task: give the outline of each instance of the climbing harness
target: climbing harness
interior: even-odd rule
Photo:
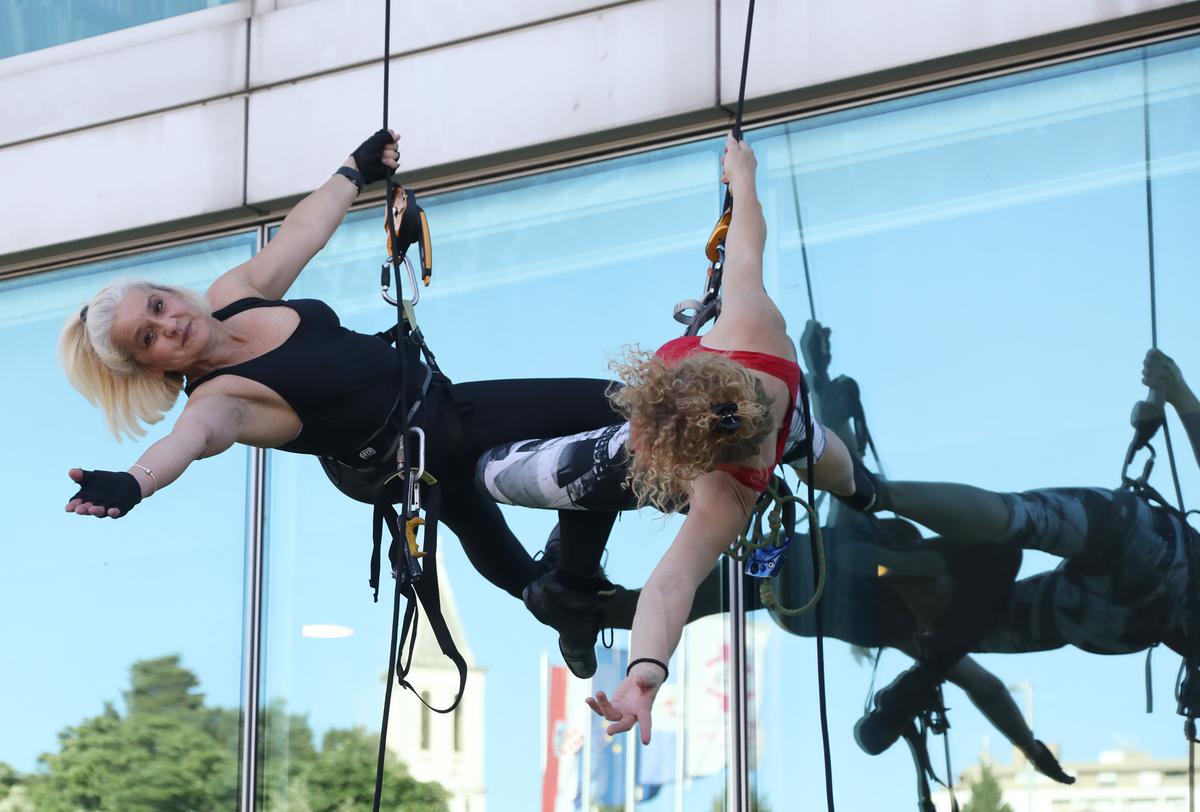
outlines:
[[[954,790],[948,736],[949,724],[941,684],[935,688],[933,705],[921,711],[915,720],[910,720],[900,734],[909,748],[917,772],[918,806],[919,812],[935,812],[936,808],[932,799],[930,780],[945,788],[950,795],[950,812],[959,812],[959,807]],[[946,766],[945,781],[939,778],[932,766],[928,745],[929,733],[943,737]]]
[[[441,371],[416,322],[415,311],[420,289],[408,251],[417,244],[422,283],[429,286],[432,274],[432,247],[427,217],[411,191],[395,184],[389,173],[386,181],[385,210],[387,261],[382,265],[380,280],[382,298],[396,309],[396,323],[378,337],[395,345],[398,363],[399,395],[386,424],[354,461],[322,459],[322,464],[331,481],[349,497],[373,505],[373,541],[369,583],[378,601],[384,527],[391,539],[386,555],[395,581],[388,667],[377,758],[373,810],[379,812],[381,805],[393,682],[412,691],[425,706],[436,713],[450,713],[456,709],[465,689],[467,668],[441,612],[437,568],[437,533],[442,494],[435,475],[426,469],[426,439],[422,419],[453,399],[451,383]],[[447,708],[435,708],[409,683],[417,635],[418,603],[425,608],[426,617],[443,654],[455,664],[459,679],[455,698]],[[383,128],[388,126],[391,0],[385,0],[383,106]],[[417,373],[414,402],[409,403],[409,376]],[[420,528],[424,528],[424,549],[416,542]],[[401,596],[407,600],[402,623],[400,619]],[[406,276],[410,298],[404,296]],[[446,429],[454,431],[452,419]],[[395,297],[389,292],[394,282]]]

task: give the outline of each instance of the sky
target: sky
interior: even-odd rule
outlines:
[[[1139,367],[1151,340],[1141,61],[1115,55],[771,128],[752,135],[769,235],[763,265],[767,285],[797,336],[812,311],[833,330],[833,373],[855,377],[889,478],[961,481],[995,490],[1118,484],[1132,404],[1144,396]],[[0,761],[30,771],[61,729],[118,702],[133,660],[177,652],[198,675],[210,704],[237,706],[242,688],[247,452],[240,448],[195,465],[182,481],[117,523],[67,516],[69,466],[124,469],[171,418],[136,445],[109,440],[101,416],[68,387],[53,357],[57,328],[99,284],[124,272],[197,288],[253,253],[253,239],[247,235],[158,253],[136,268],[125,260],[0,285],[0,360],[15,388],[0,404],[10,434],[0,490],[13,498],[0,545],[0,616],[9,639],[0,656]],[[609,376],[607,361],[631,342],[650,348],[680,333],[670,307],[700,292],[706,265],[702,250],[723,192],[717,181],[719,139],[463,192],[427,201],[434,237],[434,281],[416,311],[440,363],[454,380],[536,376]],[[390,613],[367,590],[370,509],[338,496],[311,459],[271,454],[264,696],[283,699],[317,729],[378,724]],[[1156,50],[1149,63],[1158,343],[1200,384],[1197,319],[1200,176],[1200,51],[1193,40]],[[1155,714],[1144,714],[1143,655],[1108,658],[1065,651],[981,658],[1005,682],[1035,685],[1035,732],[1072,760],[1088,761],[1121,744],[1169,758],[1185,754],[1171,695],[1178,657],[1154,653]],[[539,795],[539,661],[555,637],[475,573],[447,532],[443,548],[472,657],[487,670],[485,750],[489,804],[495,809],[535,809]],[[762,734],[755,779],[776,812],[818,806],[822,791],[812,642],[791,637],[764,619],[756,636]],[[873,759],[858,752],[849,733],[867,695],[871,673],[832,640],[826,652],[837,800],[841,810],[877,809],[880,792],[911,803],[912,763],[900,747]],[[393,316],[375,292],[382,249],[377,211],[353,216],[302,276],[291,296],[324,298],[354,328],[373,333]],[[676,523],[644,512],[622,516],[609,547],[607,570],[617,582],[639,585],[670,541]],[[1006,742],[951,688],[953,763],[964,768],[986,747],[1003,762],[1010,758]],[[548,512],[505,509],[518,538],[537,550],[554,521]],[[1200,476],[1177,421],[1172,423],[1184,494],[1200,500]],[[306,623],[338,623],[356,630],[348,639],[312,640],[298,634]],[[721,783],[714,777],[691,786],[685,808],[707,810]],[[908,665],[902,654],[887,653],[880,667],[881,684]],[[1035,552],[1024,559],[1025,575],[1055,566],[1057,560]],[[1154,484],[1171,491],[1161,444]],[[808,279],[794,201],[799,199]],[[646,809],[670,809],[665,795]]]

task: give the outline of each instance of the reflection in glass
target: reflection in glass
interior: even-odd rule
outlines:
[[[63,507],[76,488],[66,475],[71,466],[122,470],[177,417],[181,404],[141,442],[119,444],[109,433],[102,414],[71,389],[54,357],[58,330],[96,290],[119,276],[130,275],[201,290],[223,271],[250,258],[256,242],[253,234],[240,234],[0,283],[0,364],[11,383],[0,403],[0,419],[9,429],[0,485],[12,509],[6,519],[0,592],[6,611],[4,660],[0,665],[0,692],[6,699],[0,736],[0,769],[38,798],[39,787],[56,786],[76,809],[84,796],[115,808],[232,808],[228,800],[236,793],[241,689],[247,456],[235,453],[197,464],[186,479],[118,521],[100,521],[64,513]],[[106,756],[91,751],[97,737],[116,743]]]
[[[142,0],[107,0],[102,3],[65,3],[58,0],[24,0],[20,2],[9,2],[0,7],[0,59],[61,44],[224,4],[234,0],[161,0],[150,4]]]
[[[1129,535],[1114,533],[1113,493],[1131,435],[1129,406],[1146,395],[1140,370],[1151,340],[1144,114],[1149,120],[1159,345],[1194,379],[1200,372],[1194,305],[1200,284],[1188,258],[1199,249],[1195,201],[1199,192],[1200,44],[1193,38],[982,82],[764,130],[752,136],[760,158],[760,191],[770,226],[766,274],[796,333],[813,316],[832,329],[829,376],[855,379],[864,413],[854,415],[855,389],[833,381],[818,408],[887,480],[950,481],[988,490],[938,490],[947,486],[895,486],[896,507],[946,540],[920,542],[911,525],[883,525],[834,509],[825,516],[830,571],[822,610],[827,634],[859,646],[898,645],[907,636],[912,654],[936,657],[938,641],[923,635],[952,621],[974,650],[1031,652],[1016,658],[985,654],[958,682],[991,721],[973,710],[957,687],[947,687],[952,772],[981,761],[1004,780],[1005,800],[1015,810],[1028,808],[1024,766],[1029,757],[1037,768],[1034,804],[1086,802],[1102,797],[1051,781],[1056,754],[1066,772],[1086,777],[1110,750],[1137,764],[1184,753],[1171,692],[1179,657],[1167,651],[1155,657],[1156,718],[1144,716],[1143,658],[1100,657],[1083,651],[1134,652],[1174,637],[1172,612],[1152,611],[1187,593],[1177,566],[1196,534],[1142,502]],[[823,787],[811,647],[794,636],[815,634],[814,623],[757,614],[749,636],[757,707],[755,792],[773,811],[808,808]],[[911,804],[913,762],[902,742],[868,757],[851,734],[878,690],[899,677],[880,710],[921,682],[909,659],[885,649],[873,677],[874,652],[828,641],[826,673],[838,808],[876,809],[880,796]],[[807,543],[794,549],[781,585],[799,600],[811,589]],[[1168,408],[1184,496],[1200,482],[1174,409]],[[1019,682],[1037,687],[1037,716],[1032,736],[1008,687]],[[1098,485],[1109,490],[1019,498],[992,494]],[[1051,543],[1050,518],[1068,516],[1076,542]],[[1170,473],[1161,461],[1150,483],[1173,496]],[[852,430],[865,416],[878,457]],[[939,776],[946,772],[940,738],[929,744]],[[1016,588],[1004,576],[1015,569],[1019,545],[1025,548]],[[966,783],[980,787],[984,773],[973,767]],[[809,382],[818,385],[809,353]]]

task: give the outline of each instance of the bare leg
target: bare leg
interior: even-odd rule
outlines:
[[[837,434],[827,429],[826,434],[826,448],[820,459],[813,464],[813,486],[818,489],[828,491],[841,496],[851,496],[855,491],[853,465],[849,450]],[[808,482],[808,473],[806,468],[795,466],[794,470],[803,481]]]
[[[952,483],[902,482],[887,481],[886,488],[888,503],[883,507],[922,524],[940,535],[960,540],[984,543],[995,542],[1002,538],[1008,529],[1011,519],[1008,507],[1000,494],[971,486]]]

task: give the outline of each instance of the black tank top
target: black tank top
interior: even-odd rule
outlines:
[[[291,307],[299,316],[299,323],[291,335],[277,348],[245,362],[215,370],[184,386],[188,397],[202,384],[220,375],[236,375],[261,383],[282,397],[302,421],[301,433],[278,449],[286,451],[336,457],[355,452],[384,425],[399,395],[398,364],[395,349],[376,336],[357,333],[341,326],[338,315],[324,302],[312,299],[286,301],[246,297],[216,311],[212,315],[222,321],[244,311],[261,307]]]

